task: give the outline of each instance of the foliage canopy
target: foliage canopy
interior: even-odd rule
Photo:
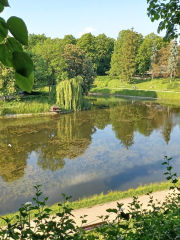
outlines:
[[[178,31],[178,27],[180,23],[180,8],[179,1],[177,0],[167,0],[169,1],[161,0],[147,0],[147,2],[149,5],[147,11],[148,9],[148,15],[151,19],[152,23],[153,21],[161,19],[161,20],[158,27],[158,33],[163,30],[166,30],[165,40],[169,40],[172,39],[177,38],[179,34]]]

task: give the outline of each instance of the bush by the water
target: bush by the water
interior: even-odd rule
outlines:
[[[180,189],[177,185],[177,174],[172,174],[172,167],[170,164],[171,158],[165,157],[165,161],[161,164],[166,165],[167,170],[165,173],[166,179],[171,181],[172,185],[170,188],[172,191],[166,198],[164,202],[160,203],[157,198],[155,201],[153,198],[152,192],[147,193],[149,196],[149,200],[148,209],[142,209],[142,204],[138,199],[138,197],[133,197],[132,201],[129,205],[128,213],[123,211],[123,204],[117,203],[117,209],[107,209],[107,215],[98,217],[103,224],[99,227],[95,227],[92,231],[85,231],[83,227],[77,227],[73,219],[72,210],[73,210],[68,204],[68,200],[72,197],[68,197],[64,194],[62,194],[64,198],[64,203],[59,203],[59,212],[54,216],[50,216],[51,212],[50,208],[46,207],[46,202],[49,198],[39,199],[42,197],[42,193],[40,189],[40,185],[35,186],[36,192],[36,197],[32,200],[36,203],[33,207],[31,202],[21,205],[19,212],[16,216],[16,222],[12,224],[12,219],[5,217],[3,219],[6,224],[6,227],[0,228],[0,239],[66,239],[83,240],[87,239],[92,240],[99,239],[103,240],[132,239],[140,240],[145,239],[151,240],[180,239]],[[109,214],[115,213],[115,217],[113,221],[109,221]],[[82,225],[86,224],[86,214],[82,218]],[[30,220],[33,212],[34,220]]]

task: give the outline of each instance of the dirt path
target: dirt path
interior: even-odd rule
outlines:
[[[71,213],[73,214],[75,218],[74,219],[77,225],[80,226],[81,226],[81,220],[83,219],[79,218],[84,215],[89,215],[84,219],[88,220],[86,224],[87,225],[93,224],[96,223],[101,222],[101,219],[98,218],[98,216],[107,215],[106,209],[111,208],[117,208],[117,202],[122,203],[124,204],[122,208],[123,208],[125,212],[126,212],[128,208],[128,204],[132,202],[132,198],[128,198],[126,199],[122,199],[118,201],[115,201],[99,205],[94,206],[90,208],[84,208],[75,210]],[[159,199],[157,200],[163,202],[170,191],[169,190],[165,190],[163,191],[155,192],[152,194],[154,198],[154,200]],[[144,195],[139,197],[139,201],[144,204],[143,205],[142,208],[147,208],[147,205],[149,200],[149,196],[148,195]],[[115,215],[116,214],[110,214],[110,218],[111,220],[114,219]]]

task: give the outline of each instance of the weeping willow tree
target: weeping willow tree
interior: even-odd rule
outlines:
[[[56,88],[57,104],[68,110],[68,109],[72,109],[76,111],[76,110],[81,109],[83,101],[83,95],[82,84],[83,80],[82,77],[78,76],[77,77],[67,80],[62,81],[58,84]]]

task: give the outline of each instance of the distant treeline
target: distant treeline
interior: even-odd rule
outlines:
[[[29,46],[24,49],[31,57],[34,63],[35,86],[49,86],[49,91],[51,90],[51,86],[55,85],[63,80],[71,79],[81,75],[83,80],[82,83],[83,93],[87,93],[97,75],[104,75],[119,76],[120,80],[130,81],[136,75],[144,75],[149,73],[153,76],[161,76],[165,77],[179,74],[178,46],[176,40],[169,43],[163,41],[163,38],[152,33],[144,37],[133,30],[122,30],[119,34],[116,40],[105,35],[106,34],[101,34],[96,37],[90,33],[86,33],[77,39],[71,35],[67,35],[62,39],[57,38],[53,39],[47,37],[43,34],[29,34]],[[4,97],[19,91],[13,78],[12,70],[4,67],[0,64],[0,92]]]

